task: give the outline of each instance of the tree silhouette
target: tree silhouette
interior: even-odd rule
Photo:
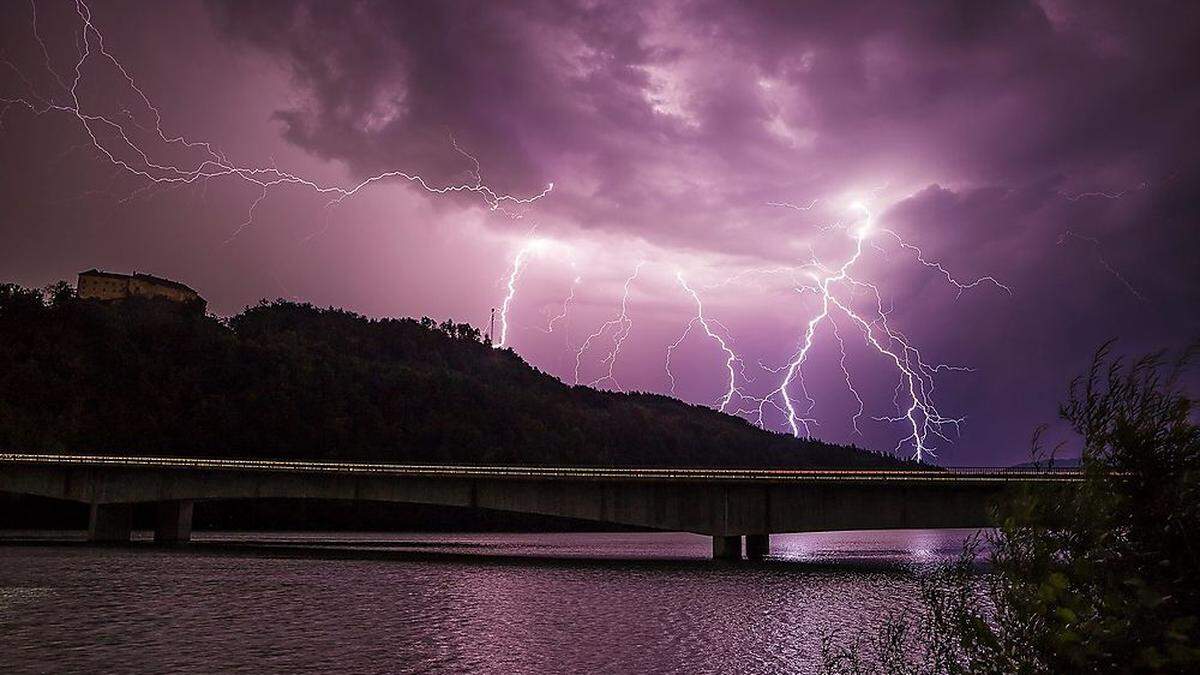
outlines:
[[[0,447],[26,450],[202,456],[349,459],[377,461],[601,465],[840,467],[905,464],[889,456],[766,432],[738,418],[656,394],[603,392],[564,383],[528,365],[510,349],[492,349],[473,325],[428,319],[371,319],[343,310],[282,301],[263,302],[224,320],[163,299],[134,298],[113,302],[80,300],[60,284],[44,292],[7,285],[0,289]]]

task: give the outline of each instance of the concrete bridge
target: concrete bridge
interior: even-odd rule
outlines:
[[[1014,485],[1040,485],[1059,490],[1081,480],[1079,472],[990,469],[852,470],[686,469],[415,465],[266,460],[60,455],[0,453],[0,491],[90,503],[89,540],[97,542],[129,541],[133,504],[157,503],[156,543],[183,543],[190,538],[193,505],[196,501],[260,498],[294,498],[417,503],[500,510],[711,535],[715,559],[760,558],[769,552],[770,534],[836,530],[983,527],[991,525],[988,503],[1002,491]]]

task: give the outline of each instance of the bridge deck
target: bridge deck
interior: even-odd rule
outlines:
[[[133,504],[158,504],[157,539],[168,543],[188,540],[194,503],[212,500],[280,498],[417,503],[527,513],[711,535],[716,557],[739,556],[744,537],[747,551],[758,557],[768,550],[770,533],[852,529],[984,527],[994,522],[988,503],[1012,486],[1036,486],[1040,489],[1069,489],[1083,479],[1081,471],[988,468],[928,469],[800,469],[441,465],[281,460],[0,453],[0,491],[70,500],[91,504],[89,535],[94,541],[128,541]]]
[[[776,483],[816,482],[853,482],[984,483],[1075,482],[1083,479],[1079,469],[1011,469],[999,467],[968,467],[927,469],[767,469],[745,468],[678,468],[405,464],[284,460],[43,454],[27,453],[0,453],[0,464],[77,466],[114,468],[314,474],[318,475],[471,478],[530,480],[690,482]]]

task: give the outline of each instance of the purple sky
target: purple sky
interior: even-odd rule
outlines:
[[[956,466],[1021,461],[1036,423],[1051,421],[1067,382],[1108,337],[1129,353],[1182,345],[1200,334],[1200,237],[1197,232],[1200,143],[1200,6],[1195,3],[1000,2],[978,3],[438,2],[434,3],[114,2],[36,4],[12,2],[0,10],[0,279],[40,286],[91,267],[154,272],[194,285],[221,315],[263,298],[288,297],[380,315],[450,317],[483,326],[509,293],[507,344],[534,365],[565,379],[625,390],[669,391],[668,350],[678,397],[746,415],[769,428],[911,454],[912,416],[923,447]],[[427,186],[476,188],[438,195],[402,178],[382,179],[331,205],[330,200],[369,177],[396,171],[422,176]]]

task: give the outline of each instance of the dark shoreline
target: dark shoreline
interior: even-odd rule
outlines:
[[[624,532],[649,531],[639,528],[563,518],[458,507],[417,504],[323,500],[254,499],[250,500],[204,501],[196,503],[193,521],[194,531],[331,532],[341,531],[354,532]],[[38,497],[0,493],[0,530],[78,530],[87,528],[88,504]],[[134,510],[134,529],[153,529],[153,504],[138,504]]]

